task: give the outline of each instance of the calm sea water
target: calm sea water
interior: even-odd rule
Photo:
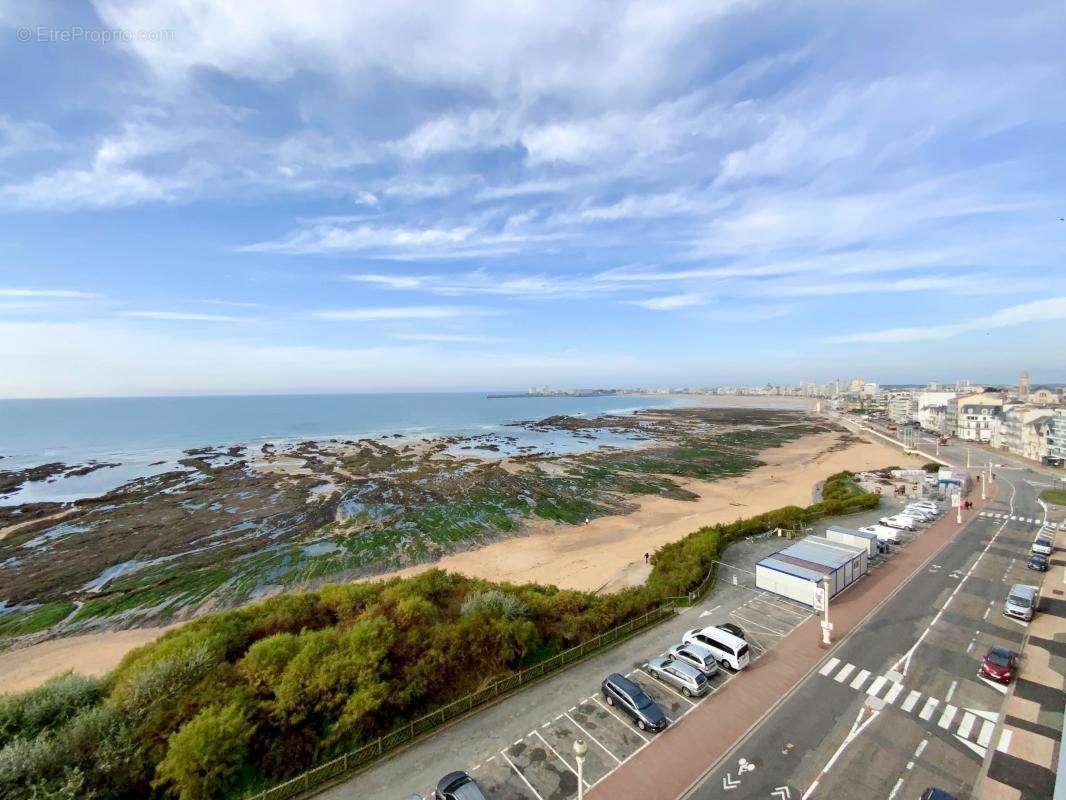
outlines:
[[[466,435],[493,432],[521,435],[521,429],[505,428],[505,423],[560,414],[592,416],[610,412],[621,413],[643,408],[676,406],[685,402],[677,398],[659,397],[527,398],[489,399],[482,393],[425,393],[417,394],[380,394],[18,400],[0,400],[0,465],[0,469],[13,469],[55,461],[76,465],[91,460],[142,463],[160,458],[170,459],[185,449],[213,445],[278,443],[305,439],[356,438],[398,433],[408,436]]]

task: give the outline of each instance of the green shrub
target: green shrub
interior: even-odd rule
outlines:
[[[101,679],[68,673],[51,679],[39,687],[20,694],[10,695],[0,695],[0,748],[17,738],[31,739],[44,731],[56,728],[75,716],[82,709],[96,705],[103,695],[105,684]]]
[[[223,706],[214,706],[204,709],[169,738],[166,756],[158,765],[153,786],[170,788],[181,800],[208,800],[223,794],[243,765],[254,728],[240,703],[236,702]]]
[[[938,473],[942,466],[942,465],[936,462],[928,462],[923,465],[922,469],[927,473],[933,474]]]
[[[502,617],[508,620],[514,620],[524,616],[528,612],[525,604],[515,595],[495,589],[472,593],[468,596],[461,606],[461,615],[483,615],[493,617]]]

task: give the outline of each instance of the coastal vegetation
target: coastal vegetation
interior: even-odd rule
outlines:
[[[873,508],[879,497],[861,491],[847,472],[826,480],[821,501],[805,508],[790,506],[736,522],[705,527],[653,553],[651,575],[643,586],[603,595],[530,584],[492,583],[438,570],[386,581],[325,585],[312,592],[276,596],[263,602],[200,617],[129,654],[105,681],[63,675],[30,692],[0,698],[0,798],[45,797],[103,800],[150,797],[189,800],[238,796],[385,734],[498,678],[530,666],[698,587],[728,544],[772,528],[802,526],[819,517]]]

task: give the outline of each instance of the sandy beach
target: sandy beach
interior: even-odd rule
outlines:
[[[917,466],[922,462],[880,442],[867,440],[839,448],[840,433],[811,435],[760,454],[766,464],[743,476],[711,482],[687,481],[683,485],[700,497],[688,502],[656,497],[642,499],[635,513],[599,518],[579,527],[539,521],[528,524],[522,535],[470,551],[448,556],[436,563],[417,566],[367,580],[417,573],[435,567],[487,579],[517,583],[537,582],[590,591],[613,591],[642,582],[650,571],[642,556],[705,525],[731,521],[790,504],[804,506],[811,503],[814,486],[830,475],[845,469],[857,471],[894,465]],[[67,637],[0,654],[0,692],[26,690],[68,670],[100,676],[116,666],[126,652],[160,636],[167,628],[145,628]]]

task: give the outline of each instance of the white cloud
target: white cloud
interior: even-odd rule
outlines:
[[[442,319],[492,315],[498,312],[486,309],[454,306],[402,306],[400,307],[372,307],[313,311],[310,316],[315,319],[331,321],[376,321],[426,319]]]
[[[134,310],[122,312],[122,316],[133,318],[172,321],[207,322],[239,323],[256,321],[255,318],[249,317],[209,314],[190,312],[179,312],[159,310]]]
[[[97,293],[72,290],[34,289],[12,288],[0,288],[0,297],[39,298],[74,299],[98,299],[104,296]]]
[[[706,305],[708,298],[704,293],[686,293],[634,301],[630,301],[631,304],[655,311],[672,311]]]
[[[861,342],[866,343],[895,343],[925,341],[949,338],[962,334],[1040,322],[1066,319],[1066,297],[1055,297],[1009,307],[988,315],[959,323],[891,328],[879,331],[863,332],[827,337],[823,341],[835,343]]]

